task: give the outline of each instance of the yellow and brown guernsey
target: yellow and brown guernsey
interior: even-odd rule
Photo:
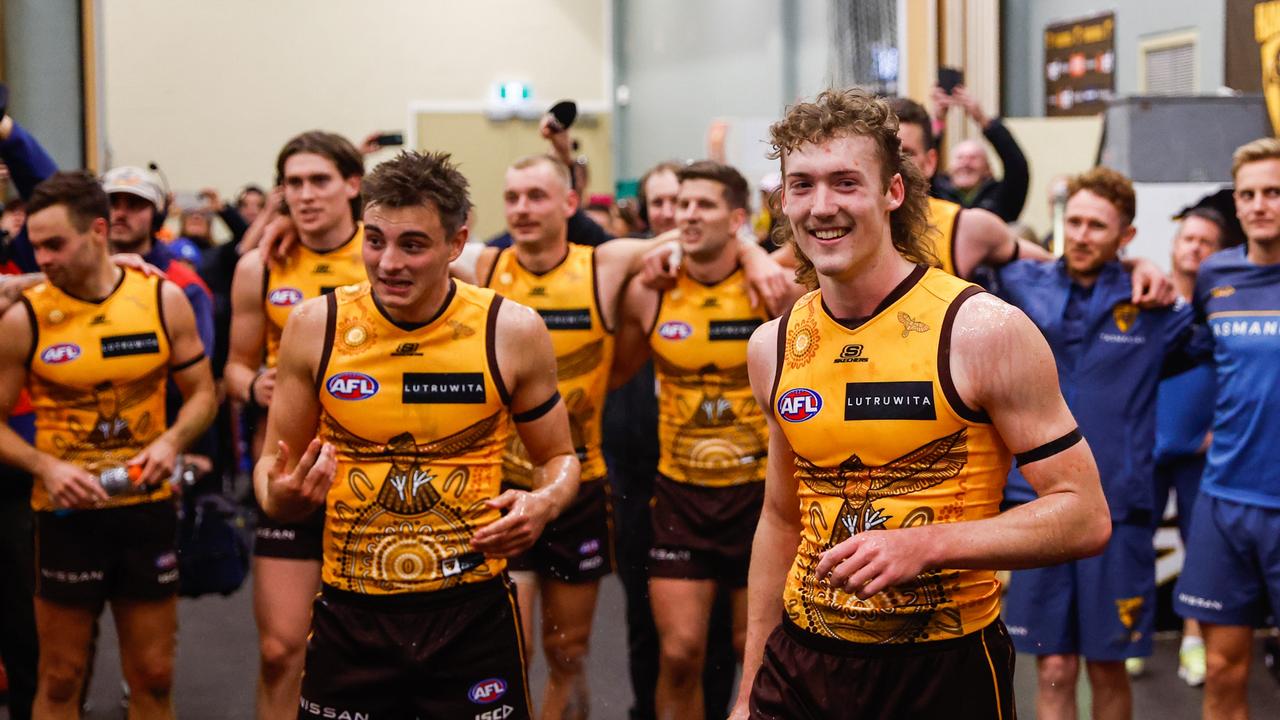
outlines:
[[[776,378],[770,400],[777,420],[795,454],[799,506],[803,528],[799,550],[784,587],[785,614],[795,625],[816,635],[858,643],[905,643],[938,640],[969,634],[994,621],[999,614],[1000,587],[992,571],[942,569],[923,573],[913,581],[886,590],[866,600],[832,588],[814,574],[821,553],[858,533],[939,523],[979,520],[997,515],[1011,456],[985,414],[964,405],[951,379],[949,361],[951,326],[961,302],[981,289],[936,269],[919,268],[900,284],[865,323],[842,323],[831,316],[817,290],[802,297],[781,319]]]
[[[594,481],[606,475],[601,443],[602,416],[614,346],[613,330],[605,325],[600,309],[598,284],[596,277],[594,248],[570,244],[565,258],[553,268],[543,273],[536,273],[525,268],[519,263],[514,249],[504,249],[495,260],[487,285],[503,296],[532,308],[540,314],[550,333],[557,362],[558,389],[568,411],[572,441],[581,465],[581,476],[584,482]],[[518,487],[530,488],[532,484],[532,466],[518,437],[513,431],[504,461],[505,481]]]
[[[674,481],[709,487],[727,487],[763,480],[766,466],[767,431],[761,410],[752,393],[747,368],[747,345],[753,331],[768,318],[759,310],[751,309],[742,270],[738,269],[714,284],[703,284],[682,273],[674,288],[663,293],[649,337],[659,388],[659,472]]]
[[[936,229],[936,233],[930,232],[927,237],[933,240],[933,251],[938,260],[943,271],[953,275],[957,275],[955,256],[955,240],[963,207],[955,203],[928,196],[928,224]]]
[[[327,498],[322,581],[338,589],[372,595],[433,591],[499,577],[506,561],[486,557],[470,548],[475,530],[500,518],[499,512],[484,503],[500,493],[501,458],[509,430],[509,397],[497,369],[493,335],[501,299],[490,291],[455,281],[439,314],[424,325],[406,328],[390,320],[365,284],[340,288],[329,297],[325,350],[317,376],[321,412],[319,437],[335,446],[338,470]]]
[[[363,225],[358,224],[355,234],[341,246],[327,251],[316,251],[298,242],[279,266],[264,270],[263,301],[266,316],[265,333],[265,366],[275,368],[282,332],[292,310],[306,300],[329,293],[339,287],[363,282],[368,278],[362,257]]]
[[[126,463],[166,430],[166,384],[170,362],[170,345],[164,323],[160,294],[162,279],[125,269],[116,288],[98,303],[77,299],[46,282],[25,290],[22,297],[35,332],[29,362],[28,387],[36,415],[35,445],[38,450],[96,473]],[[116,507],[163,499],[172,494],[167,482],[148,493],[115,495],[100,507]],[[39,512],[55,508],[42,482],[33,487],[32,507]]]

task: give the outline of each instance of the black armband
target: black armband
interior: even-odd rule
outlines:
[[[1083,437],[1077,427],[1059,438],[1027,451],[1015,455],[1018,467],[1042,460],[1062,452],[1082,441]]]
[[[179,372],[193,366],[206,358],[206,354],[203,351],[196,356],[184,362],[169,367],[171,372]]]
[[[552,410],[561,401],[561,396],[558,390],[543,403],[529,410],[519,413],[513,415],[513,420],[518,423],[525,423],[534,421],[542,417]]]

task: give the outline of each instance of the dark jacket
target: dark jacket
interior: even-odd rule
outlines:
[[[955,187],[949,176],[939,172],[933,179],[932,194],[936,197],[958,203],[967,208],[974,207],[989,210],[1006,222],[1016,222],[1024,206],[1029,186],[1029,167],[1025,156],[1013,136],[998,118],[993,118],[983,130],[984,136],[996,150],[1003,166],[1003,179],[987,179],[974,191],[967,195]]]

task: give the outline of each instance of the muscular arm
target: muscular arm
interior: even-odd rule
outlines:
[[[1016,259],[1052,260],[1052,254],[1038,245],[1017,237],[1000,217],[985,209],[970,208],[960,212],[958,234],[954,240],[956,248],[956,271],[961,278],[969,278],[979,265],[1001,266],[1015,259],[1015,245],[1018,249]]]
[[[774,320],[758,328],[753,335],[748,348],[748,361],[752,388],[758,404],[763,408],[769,431],[769,445],[764,500],[753,543],[748,583],[748,614],[742,676],[734,717],[745,717],[752,684],[762,661],[764,647],[768,636],[782,615],[785,580],[798,550],[802,528],[798,505],[794,455],[772,412],[770,395],[775,372],[777,335],[780,321]]]
[[[581,467],[573,449],[565,403],[559,399],[547,412],[544,405],[557,394],[556,362],[550,336],[539,316],[529,308],[506,300],[499,310],[496,331],[497,353],[502,376],[511,396],[511,411],[516,420],[515,427],[533,465],[533,491],[508,490],[488,504],[505,512],[502,518],[478,530],[473,537],[473,547],[489,555],[509,558],[531,546],[548,522],[558,516],[576,496]],[[538,417],[521,417],[530,412]]]
[[[624,299],[619,310],[620,316],[615,338],[615,351],[609,379],[609,389],[613,390],[625,384],[641,368],[651,355],[651,347],[647,338],[658,306],[658,293],[637,280],[627,285]]]
[[[649,239],[637,239],[623,238],[615,239],[598,246],[596,250],[596,264],[602,312],[606,325],[612,328],[617,327],[620,299],[629,279],[643,270],[645,254],[671,238],[671,232]]]
[[[139,482],[145,486],[163,482],[171,476],[176,455],[191,445],[210,425],[216,413],[215,385],[212,378],[210,361],[205,356],[206,349],[198,333],[195,314],[182,289],[170,282],[163,282],[161,292],[166,329],[170,342],[171,365],[181,369],[171,372],[171,377],[183,396],[183,402],[172,424],[140,453],[128,462],[143,467]],[[197,358],[201,358],[193,364],[182,366]]]
[[[237,264],[233,278],[231,293],[232,315],[231,319],[228,357],[224,371],[224,379],[229,395],[242,402],[248,401],[250,386],[258,374],[262,361],[265,342],[266,318],[262,295],[265,270],[257,249],[242,255]]]
[[[333,449],[325,445],[330,465],[327,470],[316,460],[322,449],[316,438],[320,408],[315,386],[328,310],[326,297],[306,301],[292,313],[284,331],[278,358],[275,395],[268,417],[262,455],[254,469],[254,488],[259,502],[267,514],[283,521],[301,520],[322,503],[332,478]]]
[[[932,568],[1013,569],[1051,565],[1101,552],[1110,536],[1110,519],[1094,459],[1084,440],[1065,450],[1020,467],[1039,498],[991,519],[858,534],[825,553],[816,570],[819,578],[831,571],[830,583],[866,598]],[[1051,352],[1040,333],[1025,314],[984,293],[968,300],[956,315],[951,352],[953,375],[957,390],[967,405],[987,411],[1006,446],[1015,454],[1038,448],[1063,436],[1077,426],[1058,389],[1056,369]]]
[[[0,276],[0,315],[2,315],[17,302],[23,291],[44,280],[45,276],[41,273],[24,273],[26,274]]]

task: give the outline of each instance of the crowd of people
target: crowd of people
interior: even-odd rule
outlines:
[[[0,154],[17,193],[0,214],[6,276],[0,282],[0,542],[5,582],[0,637],[12,718],[79,716],[102,609],[112,607],[131,718],[170,718],[180,573],[179,495],[223,491],[237,475],[251,474],[253,606],[259,639],[257,717],[410,718],[587,718],[588,652],[601,579],[616,571],[623,585],[633,718],[1012,717],[1014,650],[1036,656],[1038,716],[1073,719],[1082,658],[1096,718],[1130,718],[1132,661],[1152,654],[1156,587],[1152,537],[1172,491],[1187,555],[1175,602],[1186,624],[1179,675],[1204,689],[1205,717],[1244,717],[1253,631],[1280,607],[1280,487],[1269,442],[1280,416],[1280,140],[1258,139],[1235,151],[1233,197],[1245,244],[1228,246],[1228,217],[1206,205],[1185,210],[1171,248],[1172,277],[1122,251],[1136,234],[1133,182],[1105,166],[1073,176],[1066,185],[1062,257],[1012,231],[1028,194],[1028,163],[1008,130],[962,87],[934,93],[932,112],[911,100],[836,89],[791,106],[769,131],[779,174],[763,179],[754,215],[750,183],[712,147],[709,160],[659,162],[642,176],[634,201],[590,196],[567,129],[544,119],[548,153],[512,159],[503,179],[504,234],[472,238],[469,185],[444,148],[405,152],[367,169],[369,145],[324,130],[299,133],[279,150],[272,189],[247,186],[228,204],[211,188],[182,209],[155,169],[59,170],[31,134],[6,114],[0,121]],[[999,154],[1004,176],[994,178],[983,144],[955,142],[943,172],[940,133],[952,107],[969,117]],[[528,685],[532,653],[546,658],[546,686]]]

